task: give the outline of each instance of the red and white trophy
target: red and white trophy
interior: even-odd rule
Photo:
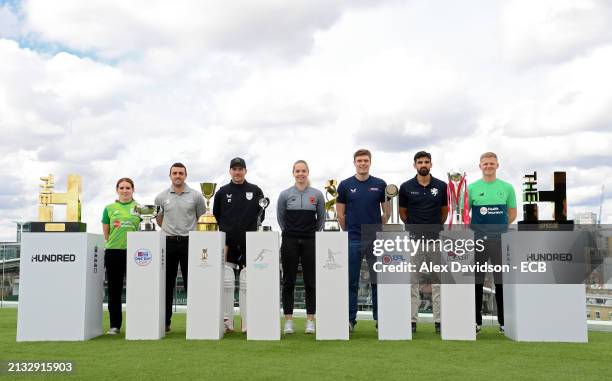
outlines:
[[[450,218],[449,223],[449,228],[452,228],[453,224],[470,224],[469,206],[469,202],[466,177],[466,173],[462,173],[452,169],[448,174],[448,191],[447,193]]]

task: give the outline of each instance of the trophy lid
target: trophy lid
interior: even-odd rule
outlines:
[[[399,192],[398,187],[394,184],[390,184],[386,186],[385,190],[386,196],[390,199],[397,196]]]
[[[270,200],[268,197],[264,197],[260,199],[259,199],[258,203],[261,208],[265,209],[269,206]]]

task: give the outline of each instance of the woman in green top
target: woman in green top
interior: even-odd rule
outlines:
[[[131,214],[131,210],[136,203],[133,198],[134,184],[130,178],[122,178],[117,181],[116,188],[118,199],[113,203],[106,206],[103,213],[102,220],[103,231],[106,242],[105,249],[105,264],[108,289],[108,307],[110,318],[110,328],[107,334],[112,335],[119,333],[122,322],[122,298],[123,284],[126,273],[127,232],[137,230],[140,218]]]

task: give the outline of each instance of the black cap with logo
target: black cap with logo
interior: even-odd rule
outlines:
[[[245,160],[239,157],[236,157],[230,161],[230,168],[237,167],[241,167],[245,169],[246,169],[246,165]]]

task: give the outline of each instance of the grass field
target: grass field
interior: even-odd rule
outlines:
[[[101,337],[85,342],[57,342],[19,343],[15,342],[17,309],[0,309],[0,360],[75,361],[75,372],[71,375],[20,375],[13,378],[20,380],[32,379],[133,380],[175,380],[179,379],[246,380],[310,380],[329,379],[338,380],[425,379],[446,380],[457,379],[480,380],[517,379],[551,380],[568,379],[573,380],[612,379],[612,333],[589,332],[589,344],[518,343],[510,341],[496,331],[496,327],[486,327],[475,342],[442,342],[434,332],[432,324],[421,324],[412,341],[394,342],[378,342],[373,321],[360,321],[349,342],[317,342],[313,335],[302,334],[304,320],[296,319],[296,334],[284,337],[278,342],[247,342],[244,334],[237,333],[226,335],[222,341],[185,341],[185,314],[178,314],[173,317],[173,331],[161,341],[125,341],[122,335]],[[0,380],[10,378],[6,374],[0,375]],[[109,321],[105,314],[105,325]]]

